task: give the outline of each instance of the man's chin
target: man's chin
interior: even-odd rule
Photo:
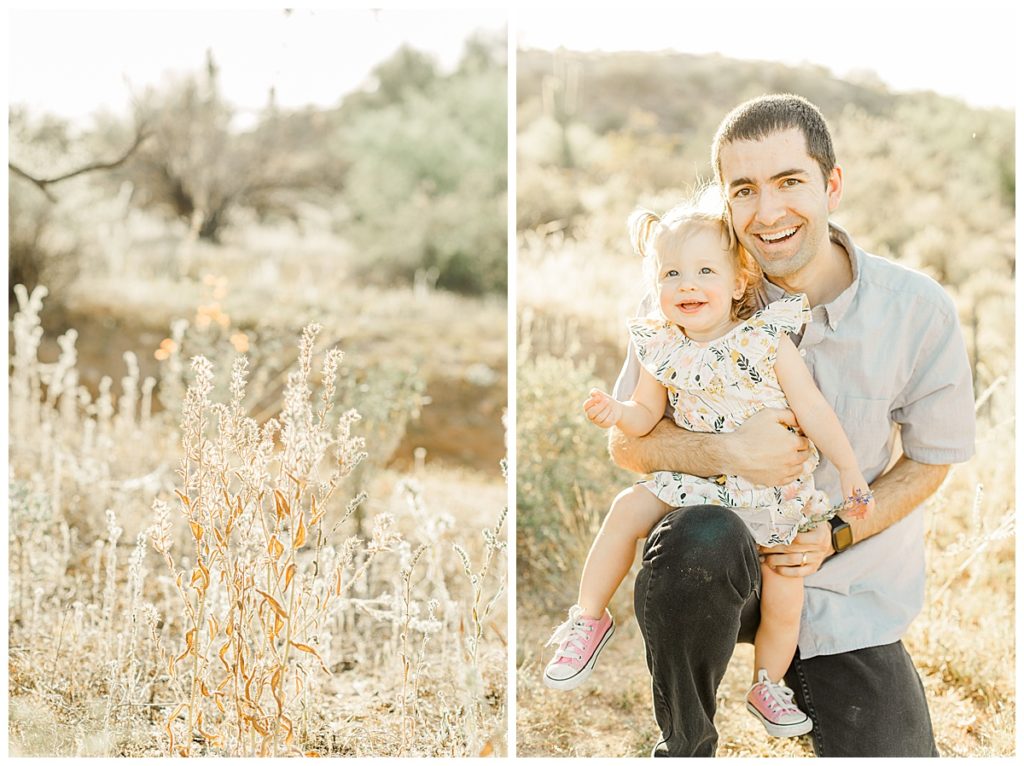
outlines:
[[[766,255],[760,252],[755,252],[755,257],[766,277],[784,278],[793,275],[803,267],[809,259],[801,258],[801,252],[797,252],[784,255],[778,254]]]

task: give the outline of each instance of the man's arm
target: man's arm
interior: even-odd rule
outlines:
[[[903,518],[931,496],[941,485],[948,473],[950,465],[934,465],[917,462],[902,455],[890,471],[879,477],[871,487],[875,497],[875,510],[866,519],[849,519],[854,544],[877,534]],[[825,559],[834,553],[829,525],[820,524],[812,530],[798,534],[789,547],[761,548],[762,560],[782,575],[806,577],[818,570]],[[807,562],[801,565],[805,553]]]
[[[878,478],[872,486],[876,502],[876,511],[865,518],[849,520],[854,544],[877,534],[902,519],[936,492],[948,474],[950,466],[920,463],[902,455],[891,470]],[[831,544],[829,540],[829,553],[831,554]]]
[[[807,457],[808,442],[806,438],[788,429],[796,426],[796,420],[789,410],[765,408],[749,418],[734,432],[717,434],[692,432],[678,427],[669,419],[663,418],[648,435],[632,438],[613,426],[609,431],[609,452],[614,462],[622,468],[639,473],[649,473],[659,470],[674,471],[705,477],[722,474],[739,475],[756,484],[767,486],[782,486],[801,476],[803,464]]]

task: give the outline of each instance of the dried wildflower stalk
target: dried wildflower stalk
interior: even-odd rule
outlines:
[[[165,723],[169,752],[189,755],[196,737],[213,748],[237,755],[273,755],[297,751],[294,712],[308,688],[329,671],[329,646],[318,646],[318,634],[376,553],[392,549],[398,540],[386,519],[379,519],[358,570],[346,578],[362,542],[347,542],[337,551],[327,545],[324,521],[329,502],[339,484],[365,456],[363,440],[350,434],[358,416],[353,410],[342,415],[332,435],[329,423],[341,351],[328,350],[322,367],[323,391],[315,409],[310,388],[314,343],[320,326],[310,324],[302,333],[297,369],[288,376],[282,415],[260,426],[243,410],[248,361],[241,356],[233,367],[228,405],[212,404],[213,369],[203,357],[193,359],[194,380],[185,393],[181,423],[184,451],[180,471],[179,507],[189,526],[192,546],[190,564],[180,568],[170,550],[166,505],[155,505],[164,527],[154,535],[154,547],[163,554],[181,601],[183,646],[167,657],[168,671],[180,681],[181,699]],[[321,467],[333,447],[328,477],[320,479]],[[353,512],[360,498],[348,506],[345,518]]]

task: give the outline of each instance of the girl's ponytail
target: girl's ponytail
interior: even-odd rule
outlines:
[[[628,220],[628,229],[630,242],[635,252],[643,258],[651,253],[650,239],[654,230],[661,222],[661,218],[649,210],[638,209],[631,214]]]

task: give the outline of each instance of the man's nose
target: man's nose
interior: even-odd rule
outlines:
[[[773,225],[785,215],[785,208],[782,202],[781,196],[774,190],[770,189],[765,189],[758,196],[758,203],[756,213],[756,217],[757,223],[761,226],[768,227]]]

